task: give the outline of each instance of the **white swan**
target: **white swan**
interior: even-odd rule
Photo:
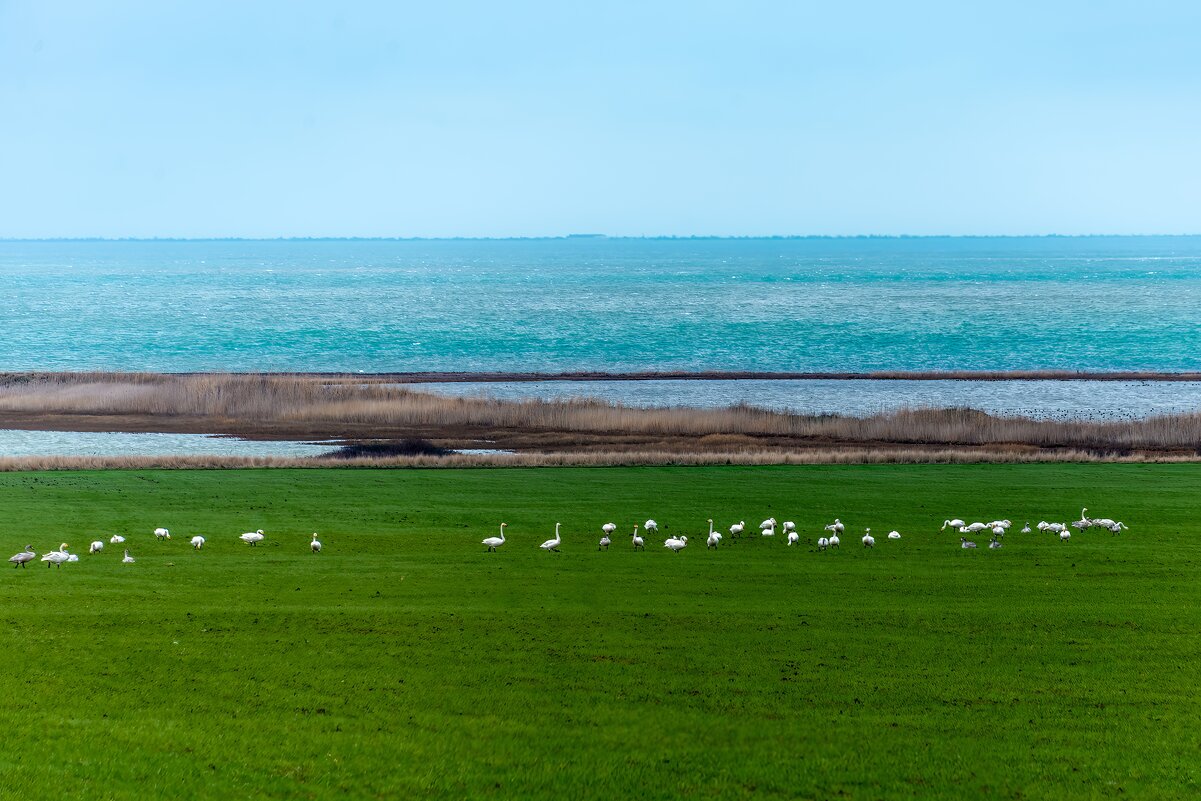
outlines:
[[[894,530],[887,533],[887,538],[890,540],[897,540],[901,539],[901,535],[898,531]]]
[[[10,557],[9,561],[14,563],[14,567],[24,568],[28,562],[33,561],[37,556],[33,549],[32,545],[26,545],[24,551],[18,553]]]
[[[817,542],[817,546],[820,551],[824,551],[829,546],[830,542],[828,538],[823,536],[818,538]]]
[[[643,525],[643,529],[647,532],[658,532],[658,526],[655,520],[649,518]]]
[[[709,527],[709,531],[707,539],[707,549],[711,548],[716,549],[720,543],[721,535],[715,532],[713,526],[713,520],[708,518]]]
[[[317,533],[313,532],[310,547],[312,553],[320,553],[322,549],[322,544],[317,538]]]
[[[62,563],[69,561],[70,555],[67,551],[68,545],[62,542],[58,550],[48,552],[42,556],[42,561],[47,563],[48,569],[52,564],[61,568]]]
[[[1114,534],[1120,534],[1124,530],[1128,530],[1128,526],[1126,526],[1123,522],[1119,521],[1115,521],[1112,525],[1108,526],[1109,530]]]
[[[862,540],[864,547],[874,547],[875,542],[874,538],[870,534],[871,529],[866,527],[866,532]]]
[[[775,532],[775,528],[773,524],[773,526],[764,528],[761,531],[761,535],[765,537],[769,537],[774,536]]]
[[[670,548],[675,554],[687,546],[687,536],[682,535],[677,538],[673,537],[665,541],[665,547]]]
[[[1031,528],[1029,522],[1027,521],[1024,526],[1020,533],[1027,534],[1031,533]]]
[[[196,550],[200,550],[206,542],[205,537],[198,535],[191,537],[190,543],[192,547]]]
[[[836,534],[831,534],[828,540],[829,546],[835,548],[840,547],[840,537]]]
[[[830,531],[839,534],[845,533],[845,525],[841,523],[840,519],[836,518],[834,522],[824,527],[824,530]]]
[[[170,539],[171,537],[169,530],[161,527],[154,530],[154,535],[158,540]]]
[[[994,537],[1003,537],[1006,532],[1006,528],[998,525],[991,528],[991,532]]]
[[[602,549],[607,550],[607,549],[611,543],[611,537],[606,533],[599,541],[598,546],[598,550]]]
[[[974,534],[989,527],[985,524],[980,522],[975,522],[971,524],[960,528],[961,532]]]
[[[966,524],[964,520],[956,518],[957,519],[944,520],[944,523],[940,530],[944,530],[949,527],[956,529],[966,526]]]
[[[799,543],[799,534],[794,530],[787,533],[787,545],[791,546]]]
[[[122,560],[123,563],[130,564],[134,563],[135,559],[130,555],[127,548],[124,552],[124,557]]]
[[[110,543],[115,544],[121,544],[125,542],[125,538],[123,536],[114,534],[110,539]]]
[[[632,535],[632,545],[635,550],[640,549],[645,550],[645,544],[644,539],[638,535],[639,526],[635,525],[633,534]]]
[[[482,540],[481,544],[486,544],[488,552],[495,552],[495,550],[505,544],[505,540],[504,531],[508,524],[502,522],[500,525],[500,537],[490,537]]]
[[[605,524],[601,527],[604,534],[606,535],[610,535],[616,531],[617,527],[615,524],[610,522]]]
[[[741,521],[730,526],[729,532],[732,537],[738,537],[745,531],[745,521]]]
[[[97,540],[92,542],[89,547],[89,554],[96,554],[101,552],[104,548],[105,543],[101,540]]]
[[[561,524],[556,522],[555,537],[542,543],[539,547],[544,550],[549,551],[559,552],[558,549],[561,543],[560,528]]]
[[[794,522],[790,521],[787,521],[782,524],[782,528],[783,532],[787,533],[795,531],[796,527]]]
[[[255,546],[264,539],[264,533],[261,529],[254,532],[248,532],[241,535],[239,537],[242,541],[252,546]]]
[[[774,529],[777,523],[774,517],[768,519],[761,522],[759,526],[760,529]]]
[[[1065,529],[1059,532],[1059,537],[1061,542],[1066,542],[1070,540],[1071,536],[1071,532]]]

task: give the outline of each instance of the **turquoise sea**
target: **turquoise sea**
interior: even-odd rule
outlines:
[[[0,241],[0,370],[199,370],[346,371],[477,370],[527,371],[684,369],[689,370],[867,371],[881,369],[976,369],[1201,370],[1201,237],[1093,237],[1085,238],[993,238],[664,240],[581,238],[539,240],[353,241]]]

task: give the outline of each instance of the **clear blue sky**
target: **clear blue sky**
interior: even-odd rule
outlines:
[[[499,236],[602,232],[614,234],[1103,233],[1201,232],[1201,4],[1190,2],[652,2],[221,2],[0,0],[0,236]]]

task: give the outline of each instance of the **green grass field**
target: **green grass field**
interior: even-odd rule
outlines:
[[[40,563],[0,575],[3,616],[0,794],[14,798],[401,798],[409,796],[555,798],[1190,798],[1201,788],[1201,464],[905,466],[435,470],[310,470],[0,474],[0,542],[5,558],[31,541],[41,554],[66,540],[82,560],[55,570]],[[722,525],[774,516],[799,522],[803,548],[756,537],[706,553],[702,532],[710,515]],[[1064,546],[1053,536],[1017,534],[1024,520],[1075,520],[1082,505],[1132,526],[1124,536],[1086,531]],[[967,552],[937,527],[948,517],[1016,522],[1003,550]],[[631,552],[627,532],[647,517],[697,538],[677,556],[654,537],[645,553]],[[840,553],[811,550],[820,526],[838,515],[849,527]],[[138,564],[121,565],[119,545],[88,557],[89,541],[124,532]],[[478,542],[508,521],[508,544],[490,556]],[[599,525],[612,519],[621,526],[611,551],[598,554]],[[558,520],[565,525],[561,554],[539,551]],[[236,535],[262,527],[264,545],[249,549]],[[879,537],[874,552],[857,544],[865,524]],[[197,532],[209,538],[204,552],[192,553],[186,540]],[[308,553],[312,531],[320,532],[326,552]],[[156,525],[172,529],[171,542],[153,540]],[[901,542],[883,540],[890,527],[904,532]]]

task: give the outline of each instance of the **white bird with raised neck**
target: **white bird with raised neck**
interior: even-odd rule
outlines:
[[[561,543],[560,527],[561,523],[556,523],[554,538],[543,542],[539,547],[544,550],[557,552]]]
[[[252,546],[255,546],[264,539],[264,533],[261,529],[254,532],[248,532],[241,535],[239,537],[242,541]]]
[[[480,543],[487,545],[487,552],[495,552],[497,548],[502,547],[505,543],[505,538],[504,534],[507,523],[500,523],[500,533],[499,537],[492,537],[486,538]]]

